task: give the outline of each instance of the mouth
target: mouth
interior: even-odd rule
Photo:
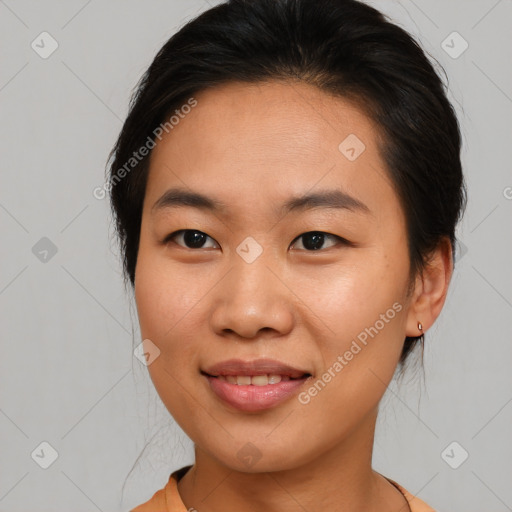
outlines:
[[[289,399],[299,391],[312,376],[311,372],[303,370],[272,360],[262,359],[246,362],[239,360],[231,360],[219,363],[199,372],[207,379],[210,390],[224,403],[236,409],[246,412],[256,412],[275,407]]]
[[[202,370],[201,372],[213,377],[258,377],[262,376],[273,377],[279,376],[283,379],[297,379],[301,378],[305,375],[312,375],[305,369],[300,369],[273,359],[258,359],[250,361],[246,361],[239,359],[230,359],[210,366]]]
[[[275,374],[242,375],[224,374],[212,375],[202,371],[201,372],[204,376],[218,379],[221,381],[227,382],[234,385],[243,386],[251,385],[254,386],[263,386],[279,384],[281,382],[293,381],[306,379],[312,375],[306,372],[299,376],[295,376]]]

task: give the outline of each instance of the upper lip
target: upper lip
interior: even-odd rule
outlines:
[[[268,374],[273,375],[290,376],[292,378],[297,378],[301,377],[305,374],[311,374],[306,370],[296,368],[276,360],[268,359],[258,359],[250,361],[244,361],[240,359],[229,359],[210,366],[204,369],[203,372],[211,376],[227,375],[238,376],[249,375],[251,376]]]

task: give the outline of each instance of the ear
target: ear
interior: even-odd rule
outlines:
[[[440,242],[438,246],[432,254],[424,270],[417,276],[414,289],[411,300],[407,318],[406,329],[406,336],[411,337],[419,336],[432,326],[442,310],[447,294],[449,285],[453,271],[452,248],[451,242],[448,238],[444,237]],[[418,327],[418,322],[422,324],[422,332]]]

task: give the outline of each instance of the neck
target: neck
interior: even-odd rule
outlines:
[[[228,512],[243,510],[247,512],[290,512],[300,510],[314,511],[329,510],[383,512],[408,508],[404,496],[380,474],[372,470],[371,463],[377,410],[375,409],[365,420],[339,444],[291,469],[257,473],[250,473],[233,470],[196,446],[195,451],[195,464],[178,483],[178,491],[187,509],[195,509],[199,512],[223,511]]]

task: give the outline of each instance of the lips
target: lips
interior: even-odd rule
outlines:
[[[212,392],[224,402],[239,410],[247,412],[256,412],[275,407],[300,391],[312,374],[306,370],[298,368],[270,359],[262,359],[250,361],[243,361],[239,359],[231,359],[208,367],[200,373],[206,377]]]
[[[259,359],[251,361],[244,361],[240,359],[230,359],[210,366],[204,369],[203,373],[213,377],[224,376],[263,376],[261,375],[288,377],[291,379],[296,379],[311,375],[309,370],[297,368],[275,360],[269,359]]]
[[[290,377],[285,375],[282,376],[278,374],[270,374],[268,375],[265,374],[261,375],[220,375],[213,377],[232,384],[241,385],[248,385],[261,386],[277,384],[283,381],[296,380],[294,379],[290,379]]]

